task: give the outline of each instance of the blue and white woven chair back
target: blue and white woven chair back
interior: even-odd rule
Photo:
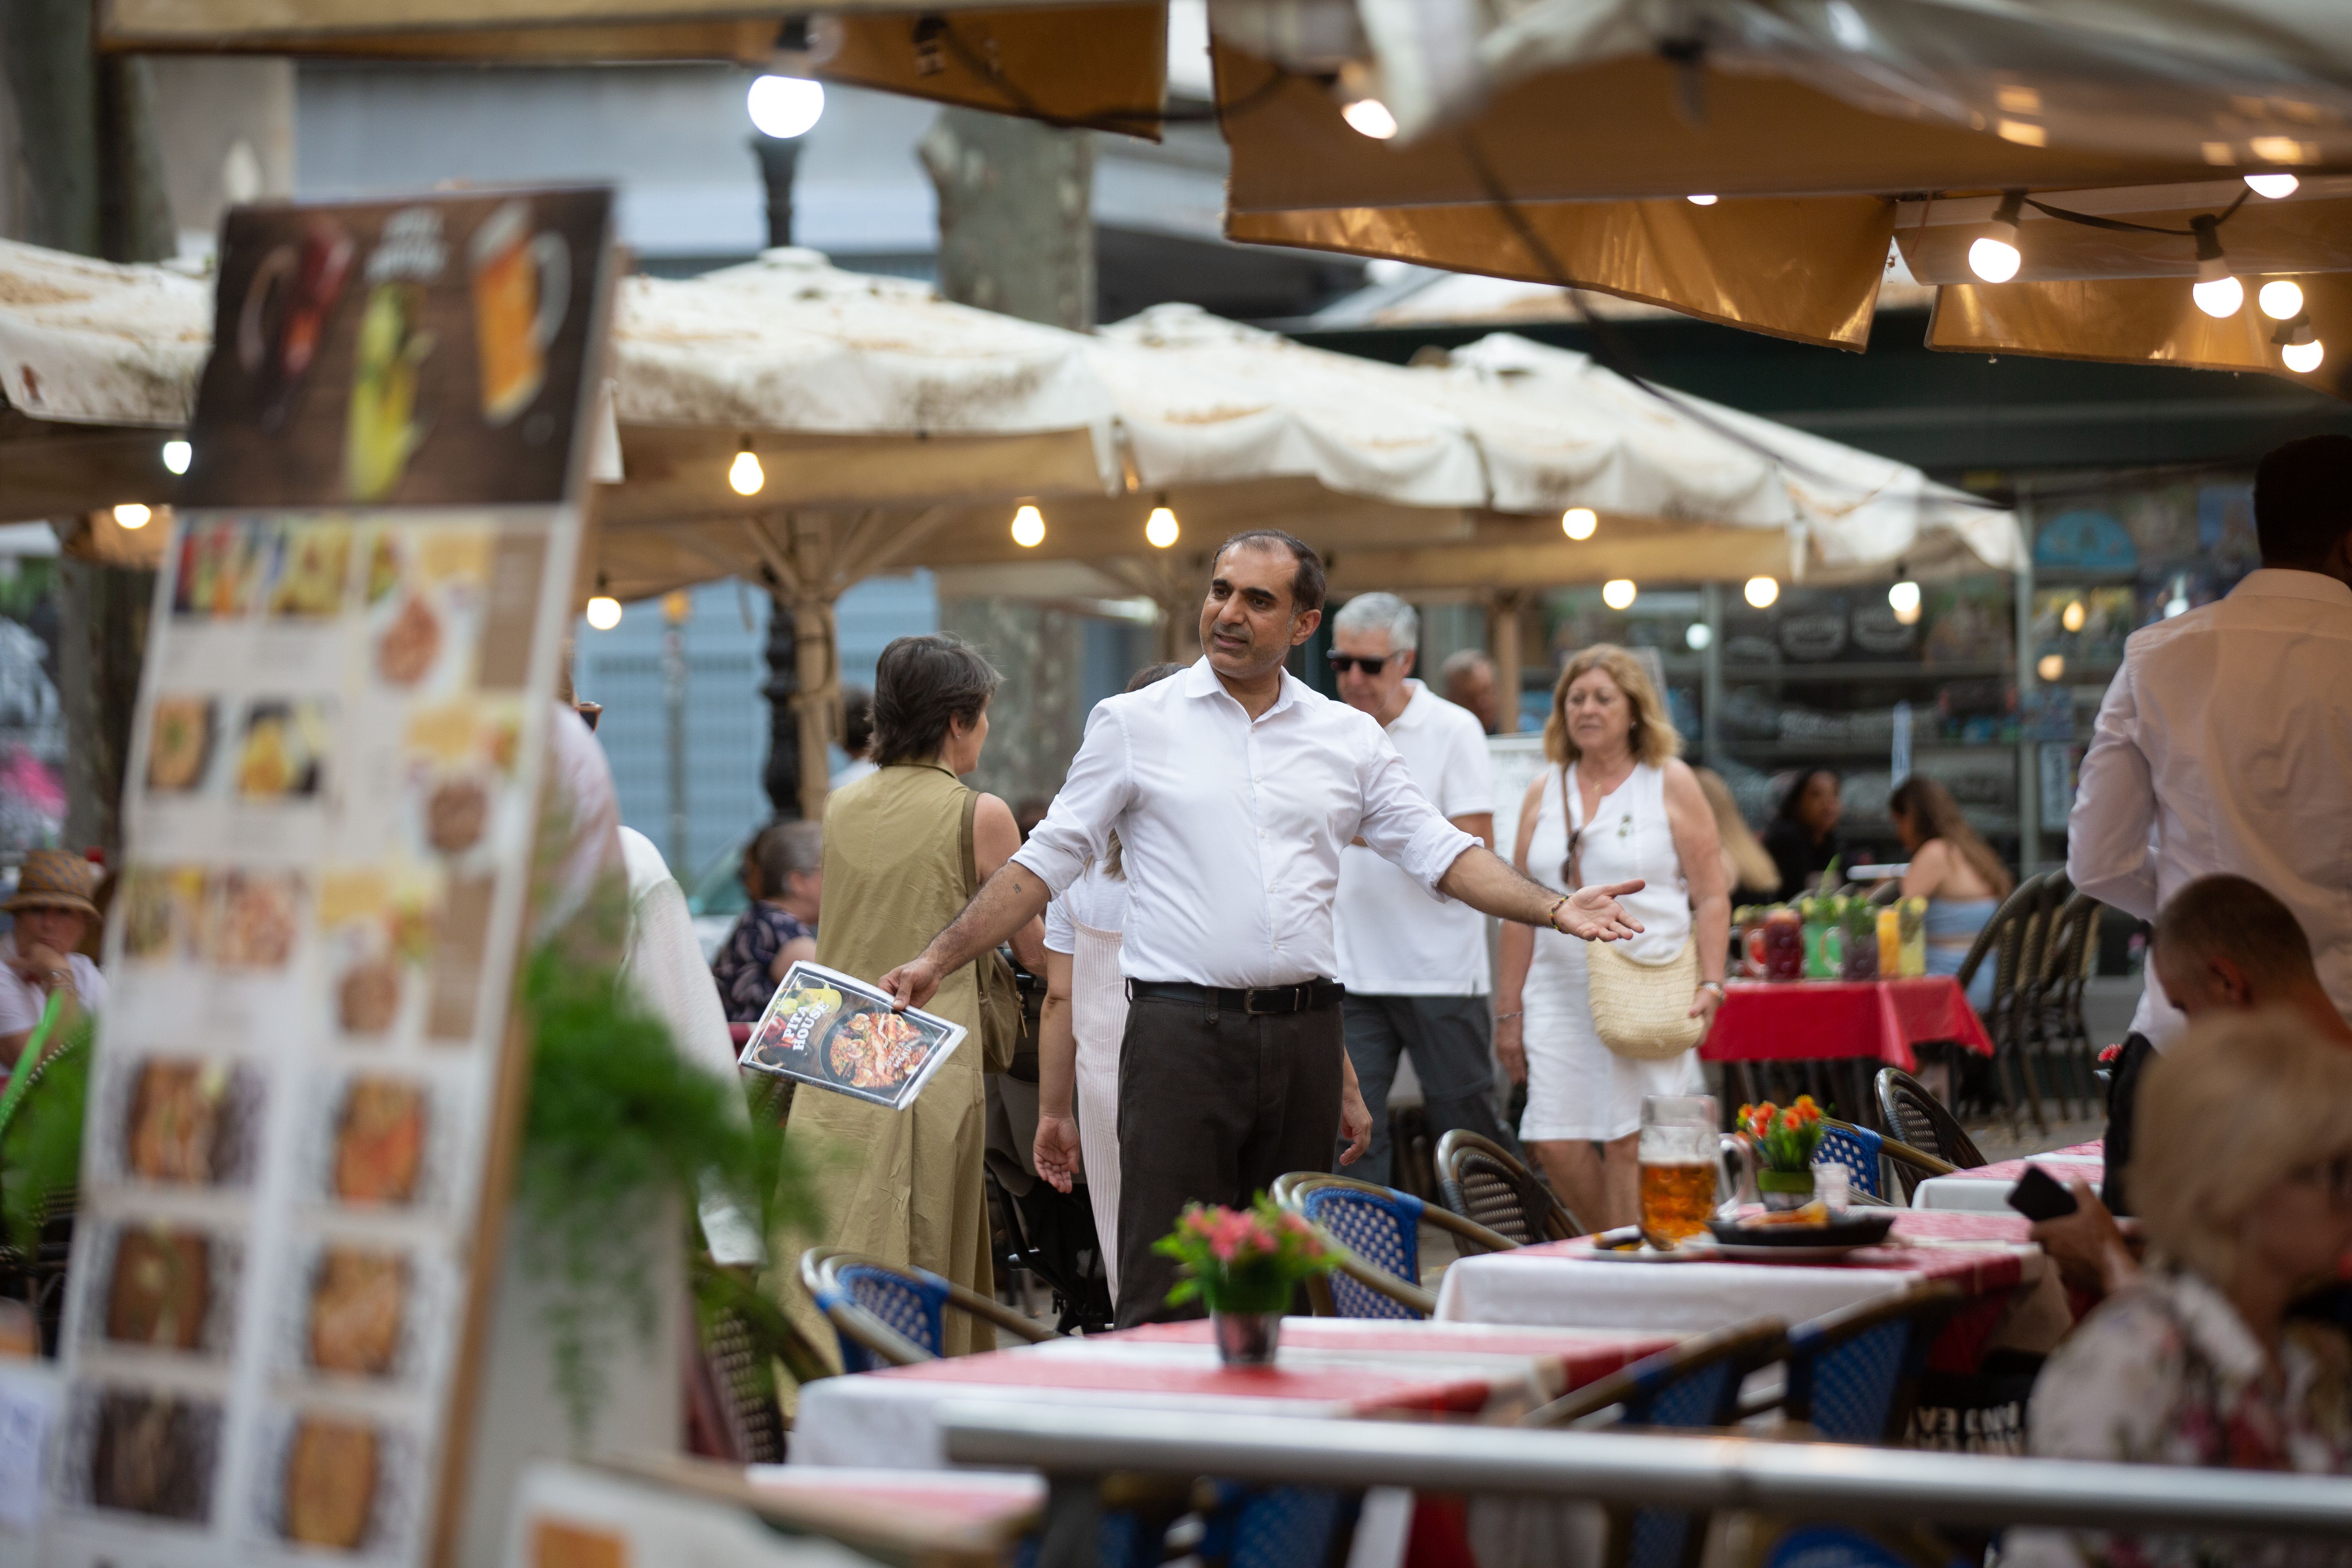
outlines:
[[[1199,1552],[1199,1559],[1238,1568],[1312,1568],[1329,1560],[1338,1529],[1355,1512],[1356,1496],[1335,1489],[1292,1486],[1255,1487],[1220,1480]]]
[[[1834,1441],[1874,1444],[1885,1440],[1889,1418],[1917,1330],[1916,1321],[1907,1318],[1885,1322],[1819,1350],[1807,1342],[1820,1336],[1808,1334],[1801,1326],[1791,1333],[1789,1364],[1791,1396],[1809,1411],[1810,1425],[1822,1436]]]
[[[1685,1375],[1672,1376],[1654,1389],[1646,1389],[1627,1403],[1627,1419],[1632,1425],[1671,1427],[1707,1427],[1724,1424],[1726,1412],[1736,1407],[1738,1389],[1734,1365],[1726,1359],[1701,1365]]]
[[[1300,1202],[1308,1219],[1324,1228],[1364,1263],[1418,1285],[1418,1226],[1423,1205],[1419,1199],[1403,1193],[1373,1194],[1343,1187],[1321,1187],[1309,1190]],[[1400,1301],[1337,1271],[1328,1278],[1333,1305],[1339,1317],[1418,1320],[1420,1314]]]
[[[1815,1159],[1833,1163],[1847,1169],[1852,1188],[1874,1197],[1884,1197],[1881,1176],[1882,1134],[1861,1127],[1826,1128]]]
[[[896,1331],[935,1356],[944,1354],[944,1308],[948,1296],[944,1283],[913,1270],[906,1273],[863,1265],[847,1265],[836,1274],[851,1302],[874,1315]],[[884,1364],[843,1337],[842,1347],[845,1372],[871,1371]]]

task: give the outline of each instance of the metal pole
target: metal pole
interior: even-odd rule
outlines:
[[[2027,549],[2026,559],[2014,576],[2015,597],[2016,672],[2020,731],[2017,756],[2019,777],[2019,866],[2021,878],[2036,874],[2043,852],[2040,817],[2040,742],[2032,737],[2027,721],[2037,681],[2032,626],[2034,583],[2032,552],[2034,528],[2027,482],[2020,480],[2017,510]]]
[[[1721,713],[1725,689],[1723,661],[1723,585],[1710,582],[1701,585],[1702,619],[1708,631],[1708,640],[1702,653],[1702,704],[1701,710],[1702,752],[1709,764],[1720,768]]]
[[[958,1464],[1029,1467],[1071,1479],[1118,1471],[1358,1487],[1399,1486],[1436,1492],[1529,1496],[1972,1525],[2042,1525],[2126,1531],[2352,1538],[2352,1487],[2339,1478],[2242,1470],[1997,1458],[1823,1443],[1790,1443],[1720,1436],[1696,1436],[1263,1416],[1205,1430],[1196,1415],[959,1400],[938,1410],[947,1458]]]
[[[665,595],[663,602],[664,628],[661,661],[666,731],[668,809],[667,858],[672,868],[689,868],[687,732],[686,729],[688,670],[683,646],[683,625],[690,614],[690,597],[681,589]]]

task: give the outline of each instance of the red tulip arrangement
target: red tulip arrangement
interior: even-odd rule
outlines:
[[[1782,1109],[1769,1101],[1761,1105],[1741,1105],[1736,1124],[1756,1152],[1765,1170],[1790,1173],[1810,1173],[1815,1152],[1825,1135],[1821,1111],[1810,1095],[1801,1095],[1792,1105]]]
[[[1289,1307],[1297,1286],[1308,1278],[1330,1272],[1339,1263],[1339,1248],[1317,1227],[1298,1215],[1283,1211],[1262,1193],[1247,1209],[1194,1204],[1183,1210],[1172,1233],[1154,1242],[1154,1251],[1178,1260],[1185,1274],[1169,1295],[1171,1304],[1198,1299],[1213,1311],[1223,1313],[1281,1313]]]

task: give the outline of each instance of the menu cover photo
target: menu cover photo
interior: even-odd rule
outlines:
[[[909,1106],[968,1031],[950,1020],[915,1009],[895,1012],[888,994],[847,974],[802,961],[790,966],[740,1055],[740,1066],[898,1110]]]

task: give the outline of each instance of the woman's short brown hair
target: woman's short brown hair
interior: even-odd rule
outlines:
[[[2181,1040],[2150,1064],[2137,1095],[2133,1158],[2126,1174],[2131,1194],[2151,1242],[2171,1259],[2226,1289],[2236,1272],[2241,1223],[2263,1194],[2295,1170],[2352,1153],[2352,1051],[2321,1037],[2306,1020],[2284,1008],[2200,1016]]]
[[[877,765],[932,760],[944,749],[951,721],[974,722],[985,709],[1000,681],[999,674],[978,650],[953,635],[933,634],[897,638],[885,648],[877,663],[873,704],[874,738],[871,758]]]
[[[1633,719],[1627,741],[1636,761],[1658,767],[1680,754],[1683,742],[1643,663],[1623,647],[1605,643],[1591,646],[1570,658],[1556,684],[1543,734],[1544,753],[1552,763],[1564,766],[1576,762],[1581,753],[1570,736],[1564,710],[1569,689],[1575,680],[1596,668],[1606,672],[1626,698]]]

